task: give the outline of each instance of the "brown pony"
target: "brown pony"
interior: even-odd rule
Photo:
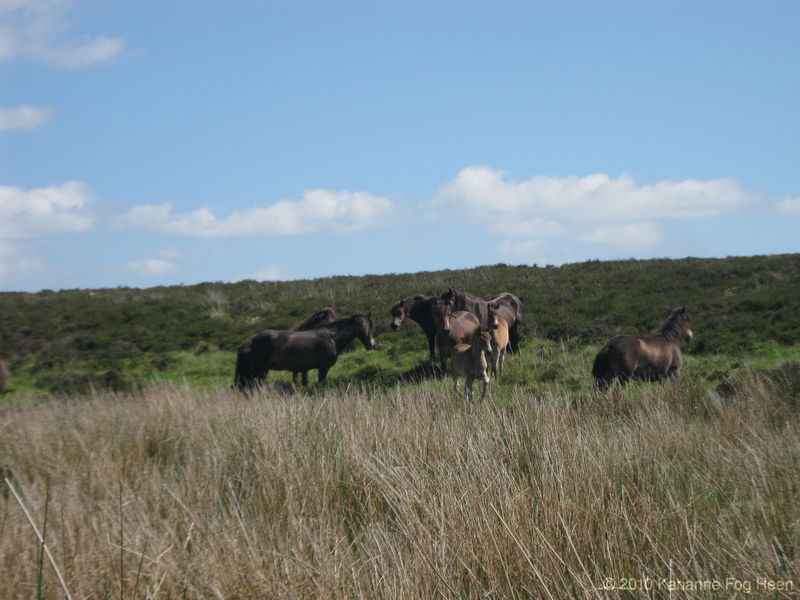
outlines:
[[[458,393],[458,382],[460,374],[465,377],[466,400],[471,400],[473,396],[472,384],[475,378],[480,379],[483,383],[482,398],[486,395],[490,381],[487,371],[488,367],[487,358],[492,352],[492,339],[490,329],[479,325],[468,339],[468,343],[458,343],[453,348],[453,365],[452,376],[454,384],[454,391]]]
[[[330,368],[335,364],[340,353],[356,338],[360,339],[367,350],[374,348],[373,325],[369,314],[357,313],[310,330],[302,331],[280,330],[267,330],[245,340],[238,349],[234,385],[237,389],[246,392],[265,383],[269,370],[307,371],[313,369],[318,369],[318,382],[324,381]]]
[[[392,318],[390,326],[392,330],[399,330],[406,318],[410,318],[419,324],[427,337],[429,350],[429,359],[432,365],[435,360],[435,340],[437,332],[441,329],[449,332],[449,322],[452,309],[451,304],[439,298],[417,295],[404,298],[395,303],[390,310]]]
[[[520,332],[522,321],[522,312],[523,306],[521,300],[514,295],[508,292],[503,292],[492,296],[487,305],[494,308],[498,311],[498,316],[507,323],[510,343],[509,350],[513,353],[519,353]]]
[[[291,330],[296,331],[304,331],[314,329],[320,326],[331,322],[336,319],[336,314],[334,309],[330,307],[325,308],[316,312],[311,316],[292,327]],[[293,383],[297,383],[297,378],[298,374],[302,374],[302,381],[303,385],[308,385],[308,371],[293,372]]]
[[[476,330],[480,329],[481,324],[477,317],[472,312],[460,310],[452,313],[449,320],[449,328],[440,328],[436,335],[436,341],[439,351],[440,361],[442,370],[447,371],[447,359],[453,356],[455,351],[454,349],[458,344],[467,343]]]
[[[592,374],[599,389],[606,390],[615,378],[622,386],[632,379],[651,382],[656,381],[663,382],[670,378],[677,381],[682,364],[681,342],[691,340],[690,319],[683,306],[670,310],[660,327],[649,336],[621,335],[612,339],[598,352],[593,365]]]
[[[488,305],[490,325],[491,343],[491,366],[492,374],[496,377],[503,373],[502,372],[505,356],[510,343],[510,337],[508,324],[498,313],[498,309],[490,302]]]

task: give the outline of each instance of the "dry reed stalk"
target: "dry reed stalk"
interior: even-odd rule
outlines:
[[[62,575],[53,557],[51,552],[28,510],[25,504],[8,478],[3,479],[20,507],[37,537],[41,546],[52,566],[64,593],[68,600],[73,600]]]

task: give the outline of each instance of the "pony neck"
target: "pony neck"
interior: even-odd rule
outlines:
[[[332,330],[332,335],[338,352],[341,352],[354,338],[358,336],[358,328],[354,319],[350,317],[348,317],[336,323]]]
[[[657,331],[656,334],[662,337],[669,342],[680,343],[684,337],[683,332],[681,328],[668,323]]]
[[[410,307],[407,311],[407,316],[418,322],[419,322],[425,318],[427,311],[423,310],[425,305],[432,305],[436,298],[412,298]]]

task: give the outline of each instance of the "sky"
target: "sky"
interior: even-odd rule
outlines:
[[[0,0],[0,292],[190,284],[206,281],[277,280],[462,268],[495,263],[553,265],[597,259],[773,254],[800,252],[800,3],[793,1],[509,1],[505,2],[245,1]]]

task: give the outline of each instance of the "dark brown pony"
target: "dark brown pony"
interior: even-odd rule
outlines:
[[[503,292],[496,294],[489,300],[488,305],[496,309],[499,317],[503,319],[508,325],[509,337],[510,345],[509,350],[513,353],[519,353],[520,332],[522,321],[522,312],[523,306],[521,300],[514,295],[508,292]]]
[[[335,364],[340,353],[356,338],[360,339],[367,349],[374,349],[373,324],[368,314],[357,313],[310,330],[302,331],[280,330],[267,330],[245,340],[238,348],[234,386],[241,391],[247,391],[264,383],[270,370],[308,371],[314,369],[318,369],[318,382],[324,381],[330,368]]]
[[[606,390],[615,378],[622,386],[632,379],[651,382],[656,381],[663,382],[669,379],[678,380],[682,362],[681,343],[692,338],[689,317],[683,306],[670,310],[660,327],[649,336],[625,335],[618,336],[609,341],[596,356],[592,371],[596,384],[600,390]]]
[[[435,340],[438,329],[449,330],[449,321],[452,310],[451,304],[439,298],[417,295],[404,298],[395,303],[390,310],[392,320],[390,325],[392,330],[398,330],[407,317],[419,324],[427,337],[429,350],[429,359],[432,365],[435,360]]]
[[[334,309],[330,307],[325,308],[316,312],[290,329],[294,331],[304,331],[314,329],[320,326],[331,322],[336,319],[336,314]],[[298,374],[302,374],[302,381],[303,385],[308,385],[308,371],[293,372],[293,382],[297,384],[297,378]]]
[[[487,301],[466,291],[449,288],[446,292],[442,293],[441,298],[451,304],[454,311],[468,311],[475,315],[483,326],[489,327],[488,316]]]

